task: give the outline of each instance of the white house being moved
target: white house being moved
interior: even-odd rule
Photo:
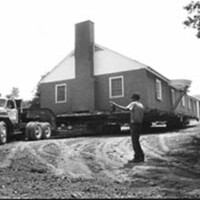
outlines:
[[[197,107],[199,101],[194,97],[187,95],[187,89],[191,83],[187,80],[178,80],[182,84],[177,84],[177,80],[170,80],[150,67],[135,60],[122,55],[116,52],[95,43],[94,38],[94,23],[90,21],[84,21],[75,25],[75,49],[56,66],[41,80],[41,92],[40,101],[41,107],[46,107],[50,108],[58,115],[78,113],[90,113],[110,111],[110,101],[113,100],[119,104],[126,105],[130,102],[131,94],[137,91],[141,94],[141,100],[146,109],[148,120],[160,118],[175,115],[181,118],[195,118],[199,117],[199,111]]]

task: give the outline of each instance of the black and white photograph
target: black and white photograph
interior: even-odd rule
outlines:
[[[200,0],[0,0],[0,107],[0,199],[188,199],[200,199],[200,46]]]

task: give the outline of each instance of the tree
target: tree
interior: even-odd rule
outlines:
[[[31,102],[31,107],[34,108],[32,107],[36,108],[40,108],[40,82],[39,82],[36,87],[36,91],[33,98]]]
[[[36,108],[40,108],[40,102],[41,88],[41,83],[40,83],[42,79],[44,79],[49,73],[50,72],[46,73],[46,74],[41,76],[41,78],[36,87],[36,91],[32,100],[31,101],[31,107],[34,108],[32,107]]]
[[[191,2],[186,6],[184,8],[188,13],[187,21],[186,19],[183,23],[183,24],[188,27],[193,28],[197,30],[197,35],[196,33],[197,38],[200,38],[200,1],[196,1],[196,2],[193,1]]]
[[[11,93],[5,96],[8,98],[18,98],[19,96],[19,88],[15,87],[12,87]]]

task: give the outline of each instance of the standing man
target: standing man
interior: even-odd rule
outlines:
[[[123,110],[130,111],[130,126],[131,138],[134,152],[135,152],[134,158],[130,161],[128,162],[144,162],[144,154],[139,141],[140,135],[142,131],[142,125],[144,114],[144,108],[143,104],[139,101],[140,99],[140,94],[138,93],[134,93],[131,98],[132,100],[132,102],[130,104],[125,107],[114,102],[110,102],[112,106],[116,107]]]

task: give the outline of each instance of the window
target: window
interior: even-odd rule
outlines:
[[[175,103],[175,90],[173,89],[171,89],[171,93],[172,101],[172,105],[176,104]]]
[[[14,109],[15,107],[15,105],[13,101],[12,100],[8,100],[7,103],[7,108]]]
[[[4,107],[6,103],[6,100],[4,99],[0,99],[0,107]]]
[[[191,102],[189,97],[187,97],[187,104],[189,111],[191,108]]]
[[[191,101],[192,111],[196,111],[197,110],[197,106],[196,101],[191,99]]]
[[[158,100],[162,100],[162,88],[161,81],[157,79],[156,80],[156,97]]]
[[[191,100],[191,108],[193,112],[194,110],[194,103],[192,99]]]
[[[56,103],[62,103],[66,102],[66,84],[58,84],[60,85],[56,85],[55,88],[55,99]]]
[[[194,110],[196,113],[197,109],[197,103],[194,99]]]
[[[185,95],[184,95],[181,100],[181,106],[184,107],[185,107],[185,105],[186,99],[184,98],[186,98]]]
[[[188,99],[188,107],[191,111],[192,107],[192,105],[191,107],[192,103],[192,100],[190,99]]]
[[[113,77],[109,78],[109,92],[110,94],[109,93],[110,98],[114,98],[123,97],[124,95],[124,85],[123,76],[119,76],[117,77]]]

